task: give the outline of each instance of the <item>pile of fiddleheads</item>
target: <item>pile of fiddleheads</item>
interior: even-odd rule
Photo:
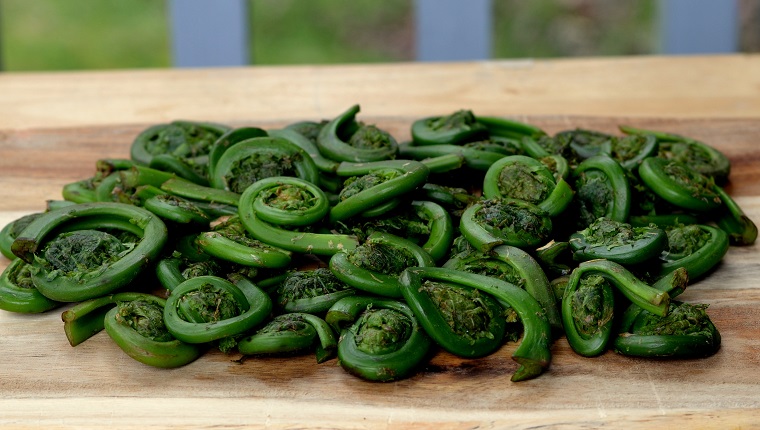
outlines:
[[[0,278],[0,308],[10,312],[39,313],[63,306],[64,331],[72,347],[103,330],[132,358],[153,367],[180,367],[211,349],[248,356],[300,354],[314,350],[318,364],[334,359],[349,373],[374,381],[392,381],[414,375],[438,349],[465,359],[484,357],[515,341],[513,382],[534,378],[549,369],[552,344],[563,337],[578,355],[595,356],[610,351],[640,357],[705,357],[720,348],[720,333],[707,314],[707,305],[672,300],[689,284],[709,274],[731,246],[755,243],[757,228],[723,188],[731,168],[727,157],[706,144],[687,137],[623,126],[621,136],[580,128],[550,135],[530,124],[463,111],[416,120],[410,128],[411,140],[399,143],[388,131],[360,121],[358,104],[332,119],[297,122],[275,130],[184,121],[150,127],[135,137],[128,159],[98,160],[93,176],[64,186],[61,201],[51,201],[47,210],[14,220],[0,231],[0,252],[12,261]]]

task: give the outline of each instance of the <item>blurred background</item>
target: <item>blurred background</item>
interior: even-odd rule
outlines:
[[[760,52],[760,0],[353,0],[349,1],[321,0],[0,0],[0,68],[5,71],[21,71],[259,65],[468,60],[584,56]]]

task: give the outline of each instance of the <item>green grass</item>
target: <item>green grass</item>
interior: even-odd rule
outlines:
[[[355,62],[372,62],[409,60],[413,59],[413,44],[412,2],[408,0],[354,0],[347,2],[336,2],[332,0],[258,0],[253,2],[250,8],[252,35],[252,57],[257,64],[338,63]]]
[[[0,49],[2,69],[12,71],[136,68],[171,67],[167,2],[155,0],[0,0]],[[251,25],[251,56],[254,64],[313,64],[410,61],[414,59],[414,0],[356,0],[341,2],[333,0],[249,0],[249,17]],[[607,0],[562,1],[550,0],[494,0],[493,58],[503,58],[641,54],[653,52],[654,42],[651,29],[655,16],[654,0],[622,0],[614,2]]]
[[[127,68],[154,67],[165,67],[170,65],[168,35],[166,29],[166,6],[164,2],[148,0],[0,0],[2,39],[3,69],[12,71]]]
[[[494,58],[583,56],[648,54],[654,52],[656,45],[656,34],[653,29],[656,18],[656,5],[654,0],[620,0],[616,1],[602,0],[569,1],[543,0],[494,0]]]

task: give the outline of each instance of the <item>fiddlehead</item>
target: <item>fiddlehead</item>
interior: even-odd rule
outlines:
[[[231,216],[214,226],[211,231],[200,233],[195,240],[198,247],[208,254],[223,260],[254,267],[267,268],[283,268],[289,265],[291,261],[291,253],[251,237],[238,216]]]
[[[720,197],[716,191],[713,179],[690,168],[685,164],[656,157],[650,157],[642,161],[638,171],[643,182],[657,195],[675,206],[697,212],[706,212],[720,207],[722,203]]]
[[[401,294],[399,287],[398,275],[405,269],[409,267],[425,267],[436,266],[430,255],[419,246],[408,240],[390,234],[375,232],[369,236],[365,242],[350,252],[341,252],[332,256],[329,263],[330,269],[339,279],[357,289],[382,296],[400,298]]]
[[[551,341],[551,329],[539,304],[530,294],[513,284],[486,276],[468,273],[450,269],[433,267],[426,268],[411,268],[404,271],[401,277],[402,289],[405,295],[411,291],[419,289],[425,280],[454,283],[479,290],[494,297],[514,308],[523,324],[523,335],[521,343],[513,353],[512,357],[520,366],[512,377],[512,381],[520,381],[537,377],[549,366],[551,359],[551,353],[549,348]]]
[[[720,333],[706,313],[708,305],[700,304],[692,304],[675,301],[670,304],[668,315],[664,317],[655,315],[633,306],[627,310],[619,335],[615,339],[613,345],[615,352],[625,355],[641,357],[676,358],[683,358],[706,357],[714,354],[719,350],[721,342]]]
[[[614,298],[610,282],[599,274],[585,274],[577,270],[570,278],[566,287],[562,303],[562,312],[567,339],[573,350],[580,355],[590,357],[599,355],[605,351],[611,335],[613,323]]]
[[[343,222],[339,222],[335,227],[338,232],[354,235],[362,242],[374,232],[378,231],[406,238],[421,246],[437,262],[446,256],[452,243],[454,230],[451,216],[443,207],[436,203],[429,201],[416,200],[399,210],[394,210],[382,216],[372,218],[354,217]]]
[[[116,305],[107,312],[103,321],[104,328],[113,341],[128,355],[141,363],[155,367],[164,368],[173,368],[182,366],[196,360],[204,350],[199,346],[185,343],[175,339],[167,329],[164,323],[164,307],[167,301],[157,297],[146,295],[144,297],[126,301],[118,301]]]
[[[250,231],[254,230],[246,222],[255,216],[268,223],[284,226],[303,226],[315,224],[323,219],[327,214],[330,208],[329,202],[324,192],[317,186],[310,182],[298,178],[280,177],[272,177],[262,179],[248,187],[242,195],[238,206],[241,221]]]
[[[401,288],[402,294],[407,304],[411,307],[424,329],[435,342],[447,351],[458,356],[470,358],[480,357],[490,354],[500,347],[506,332],[506,319],[503,314],[504,310],[494,298],[475,289],[447,282],[423,281],[419,288]]]
[[[326,361],[335,356],[338,342],[332,329],[324,320],[314,315],[306,313],[286,313],[274,317],[271,321],[251,335],[243,338],[238,342],[238,351],[245,355],[295,354],[316,346],[316,355],[318,364]]]
[[[356,121],[355,117],[360,110],[359,105],[354,105],[340,115],[330,121],[321,129],[317,139],[317,145],[321,153],[328,158],[336,161],[355,162],[370,162],[391,159],[397,153],[398,143],[390,134],[372,125],[366,125]]]
[[[32,269],[30,265],[21,259],[14,259],[5,269],[0,276],[0,309],[12,312],[23,313],[41,313],[58,307],[61,303],[50,299],[39,292],[32,280]]]
[[[719,229],[708,225],[696,224],[694,225],[678,226],[667,230],[668,246],[662,253],[660,257],[661,262],[660,266],[655,266],[654,273],[657,277],[661,277],[680,267],[685,267],[692,281],[698,279],[715,267],[729,250],[729,242],[727,234]]]
[[[719,196],[723,204],[722,209],[716,216],[716,222],[719,227],[729,235],[731,245],[746,246],[754,244],[757,238],[758,230],[756,225],[744,212],[734,199],[728,195],[723,188],[716,186],[715,190]]]
[[[468,110],[460,110],[451,114],[443,116],[437,116],[420,119],[414,122],[411,127],[412,140],[415,145],[460,144],[483,139],[487,137],[489,133],[485,126],[478,122],[472,111]]]
[[[43,213],[31,213],[33,214],[26,215],[12,221],[4,226],[0,231],[0,254],[11,260],[18,258],[12,251],[12,243],[28,225]]]
[[[208,155],[214,142],[231,128],[223,125],[203,122],[181,121],[175,121],[168,124],[160,124],[147,128],[136,137],[131,146],[131,159],[139,163],[148,166],[153,163],[156,156],[165,155],[170,159],[174,159],[179,163],[180,169],[188,168],[200,177],[206,178],[208,174]],[[166,160],[156,165],[164,168],[173,164]]]
[[[306,152],[295,144],[285,139],[270,137],[258,137],[245,140],[236,144],[228,149],[221,155],[214,168],[214,175],[211,179],[212,187],[231,191],[238,194],[242,194],[248,186],[264,178],[280,176],[298,177],[312,183],[317,183],[319,174],[316,165]]]
[[[667,245],[667,236],[664,230],[654,226],[640,227],[633,227],[629,224],[615,221],[605,218],[599,218],[585,229],[570,235],[569,244],[573,251],[573,258],[578,261],[584,261],[601,258],[624,264],[637,264],[658,257]]]
[[[339,202],[330,209],[329,220],[334,223],[364,213],[379,205],[392,202],[399,197],[412,191],[423,184],[429,175],[429,169],[420,162],[408,160],[391,160],[385,161],[362,163],[342,163],[337,172],[338,176],[349,176],[339,197]]]
[[[277,289],[276,294],[276,300],[278,305],[287,312],[301,312],[315,314],[325,312],[336,302],[344,297],[356,294],[356,290],[340,280],[327,268],[318,268],[313,270],[300,270],[289,273]]]
[[[536,246],[546,241],[552,231],[552,220],[545,211],[527,202],[513,199],[487,199],[471,205],[463,214],[460,221],[460,232],[475,248],[482,252],[486,252],[499,245],[505,244],[520,247]]]
[[[586,159],[604,153],[610,142],[614,136],[594,130],[580,129],[573,129],[560,132],[554,135],[554,139],[560,142],[562,147],[566,147],[573,151],[576,159]]]
[[[658,143],[657,157],[685,164],[692,170],[714,178],[715,182],[722,183],[728,178],[730,171],[730,160],[718,150],[700,141],[683,136],[659,131],[648,130],[627,126],[619,126],[620,130],[627,134],[640,135],[649,135],[654,137]]]
[[[264,321],[272,310],[272,302],[268,295],[247,279],[240,277],[234,283],[218,277],[210,276],[202,276],[186,280],[175,288],[167,300],[164,310],[164,320],[167,328],[174,337],[188,343],[195,344],[217,342],[219,349],[224,352],[231,351],[236,345],[238,336]]]
[[[67,302],[80,301],[106,294],[126,285],[137,277],[147,265],[156,260],[167,239],[166,226],[160,219],[145,209],[117,203],[86,203],[66,207],[48,212],[31,223],[13,243],[12,249],[15,254],[34,267],[32,280],[42,294],[53,300]],[[109,225],[108,220],[115,220],[110,224],[129,232],[133,242],[124,243],[113,234],[92,229]],[[54,229],[65,227],[68,223],[83,229],[54,235]],[[85,227],[82,222],[92,223],[95,227]]]
[[[612,290],[613,286],[633,303],[655,314],[662,316],[667,315],[670,298],[668,293],[646,284],[621,265],[607,260],[592,260],[580,264],[571,274],[564,291],[561,307],[562,315],[568,342],[575,352],[583,356],[597,356],[605,351],[610,340],[613,326],[614,296]]]
[[[355,296],[342,299],[334,304],[328,312],[325,319],[340,335],[338,346],[338,359],[340,364],[347,372],[364,379],[372,381],[385,382],[407,378],[419,367],[431,348],[432,342],[420,325],[411,309],[405,303],[395,300],[370,297]]]
[[[604,217],[621,222],[626,222],[630,214],[631,196],[628,179],[624,170],[616,161],[606,155],[599,155],[584,160],[574,171],[574,181],[573,188],[576,192],[576,198],[574,202],[577,207],[578,219],[577,223],[581,230],[599,218]]]
[[[558,334],[562,332],[562,324],[556,298],[546,275],[536,260],[528,253],[519,248],[506,245],[494,247],[489,253],[482,253],[470,248],[457,253],[441,266],[445,268],[487,276],[505,281],[524,289],[539,302],[546,317],[554,332]]]
[[[555,217],[562,213],[570,203],[573,197],[573,191],[564,179],[555,180],[554,176],[548,168],[538,160],[525,156],[515,155],[502,158],[493,164],[486,173],[483,183],[483,194],[486,199],[501,198],[507,198],[521,200],[533,204],[546,211],[550,216]]]

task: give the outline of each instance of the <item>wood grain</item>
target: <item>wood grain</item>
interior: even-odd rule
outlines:
[[[237,360],[239,356],[211,352],[184,368],[169,370],[152,369],[128,358],[103,332],[75,348],[69,346],[63,333],[60,309],[41,315],[0,314],[0,350],[5,358],[0,366],[0,428],[99,428],[107,426],[143,428],[217,427],[222,428],[471,428],[620,428],[651,428],[676,424],[696,428],[750,428],[760,420],[760,252],[757,245],[731,249],[718,269],[688,289],[682,299],[710,304],[708,311],[724,338],[719,353],[703,360],[648,360],[623,357],[610,352],[593,359],[578,357],[562,338],[553,345],[553,362],[547,373],[534,380],[513,384],[508,379],[517,366],[509,357],[516,345],[505,345],[500,351],[483,359],[465,360],[440,352],[413,378],[389,384],[368,383],[344,373],[333,360],[318,366],[312,356]],[[128,156],[128,144],[148,123],[82,127],[6,129],[0,137],[3,153],[0,159],[0,224],[44,207],[45,199],[58,199],[63,184],[91,175],[97,158]],[[695,119],[570,116],[521,116],[551,133],[576,126],[614,132],[620,123],[683,134],[705,141],[725,152],[733,162],[730,190],[751,218],[760,221],[760,145],[760,122],[746,119]],[[405,140],[413,117],[379,116],[366,118]],[[283,121],[229,121],[233,125],[280,126]],[[9,262],[0,257],[0,270]]]
[[[476,109],[479,115],[580,115],[599,116],[745,118],[760,117],[760,55],[712,55],[671,57],[654,56],[496,61],[453,63],[415,63],[200,69],[99,71],[44,73],[3,73],[0,77],[0,130],[45,127],[67,127],[171,121],[178,118],[222,121],[275,120],[332,117],[358,101],[367,115],[412,117],[448,113],[464,107]]]

